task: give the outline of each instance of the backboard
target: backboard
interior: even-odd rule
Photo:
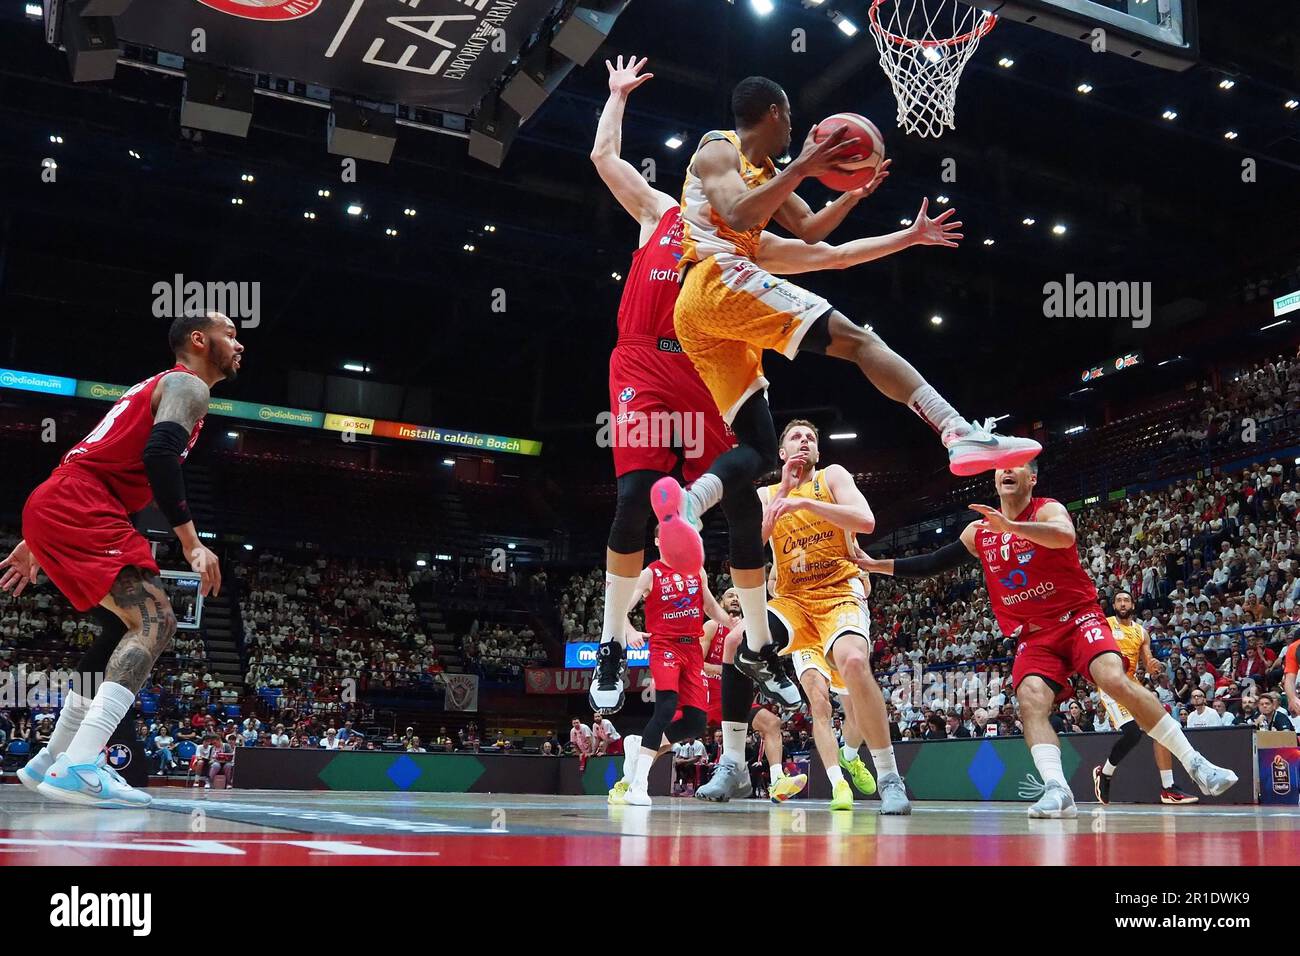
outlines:
[[[1092,44],[1105,44],[1101,50],[1172,70],[1186,70],[1198,60],[1199,49],[1195,0],[1008,0],[1000,3],[995,0],[985,7],[1002,18],[1024,23]]]

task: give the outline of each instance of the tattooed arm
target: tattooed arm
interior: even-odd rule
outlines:
[[[172,525],[193,570],[201,576],[201,594],[219,594],[221,579],[219,566],[215,554],[201,544],[189,510],[181,467],[181,456],[185,451],[194,428],[208,411],[210,389],[196,376],[181,371],[164,376],[155,391],[155,423],[143,454],[145,469],[158,506]]]

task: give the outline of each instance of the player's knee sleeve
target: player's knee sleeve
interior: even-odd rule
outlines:
[[[1121,728],[1121,735],[1112,748],[1109,758],[1111,764],[1117,766],[1138,744],[1143,734],[1140,728],[1135,720],[1131,720]]]
[[[764,471],[778,467],[778,439],[770,408],[764,393],[758,391],[748,399],[737,412],[732,423],[732,429],[742,447],[746,446],[756,451],[759,471],[752,477],[756,478]]]
[[[650,749],[657,749],[678,708],[678,693],[674,691],[656,691],[654,711],[643,732],[642,741],[642,747]]]
[[[747,722],[755,691],[753,682],[736,668],[733,664],[724,664],[722,668],[721,683],[721,713],[723,722],[738,723]]]
[[[765,567],[762,538],[762,508],[755,489],[750,481],[739,490],[734,492],[728,489],[721,503],[728,522],[730,559],[732,567],[742,569],[755,569]]]
[[[646,525],[651,515],[650,492],[653,485],[664,474],[651,470],[637,470],[619,477],[617,481],[617,503],[608,541],[609,549],[620,554],[630,554],[644,550],[646,539]]]
[[[80,674],[102,674],[106,672],[110,658],[127,630],[125,623],[115,614],[103,607],[95,607],[91,613],[91,617],[102,630],[79,660],[76,671]]]
[[[702,737],[707,728],[707,716],[705,712],[697,707],[682,707],[682,716],[677,720],[669,724],[665,731],[666,739],[671,743],[676,743],[689,738],[698,738]]]

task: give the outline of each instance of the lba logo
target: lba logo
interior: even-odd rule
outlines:
[[[313,13],[322,6],[323,0],[198,0],[205,6],[227,14],[243,18],[267,21],[280,21],[296,19]]]

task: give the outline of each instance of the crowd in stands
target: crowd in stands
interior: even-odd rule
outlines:
[[[511,629],[499,624],[481,625],[479,620],[475,619],[468,633],[462,640],[462,650],[467,661],[477,666],[477,670],[484,676],[498,678],[519,676],[525,666],[542,664],[546,662],[548,655],[532,628],[526,625],[518,629]]]

